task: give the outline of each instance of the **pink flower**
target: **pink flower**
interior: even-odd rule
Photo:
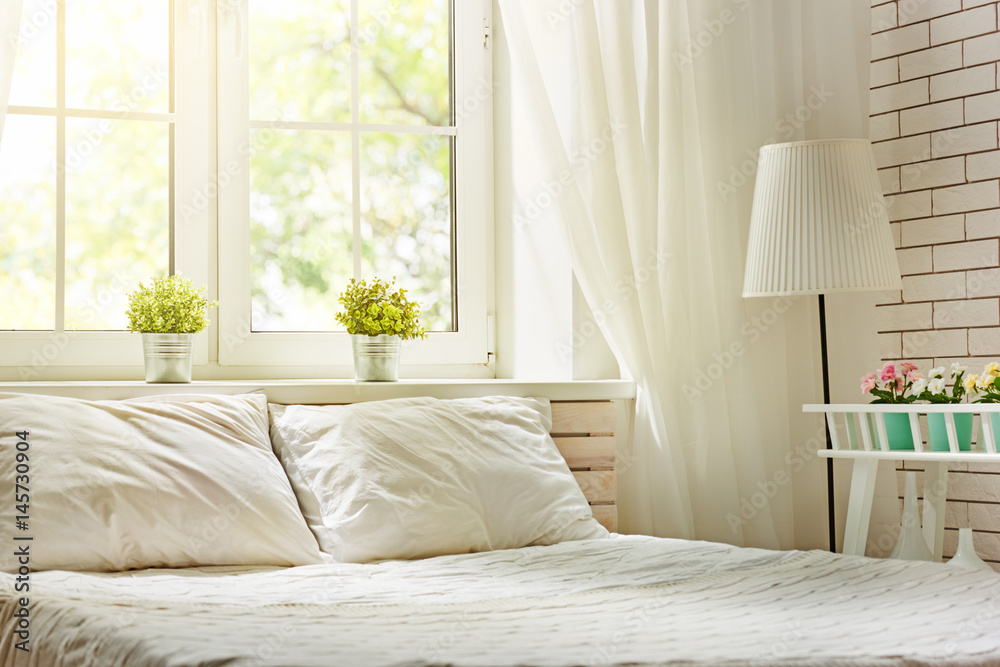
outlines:
[[[911,382],[915,382],[919,380],[925,379],[923,375],[917,372],[911,372],[909,375],[909,379]]]
[[[917,370],[917,366],[911,363],[907,362],[901,363],[902,373],[905,376],[910,376],[913,372]]]
[[[875,373],[870,373],[860,379],[862,393],[870,393],[872,389],[876,388],[876,380]]]
[[[895,367],[892,363],[887,362],[880,371],[879,375],[879,379],[884,382],[891,382],[897,379]]]
[[[905,383],[904,378],[900,376],[901,377],[897,377],[895,381],[896,391],[897,394],[902,394],[904,387]]]

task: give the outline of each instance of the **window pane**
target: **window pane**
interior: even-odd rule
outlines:
[[[26,0],[23,7],[18,38],[17,51],[9,101],[10,105],[55,107],[56,102],[55,86],[56,81],[56,2],[52,0]]]
[[[291,120],[321,122],[351,122],[351,64],[349,0],[250,0],[250,118],[256,120]]]
[[[421,302],[422,322],[428,330],[443,331],[454,330],[452,317],[451,182],[451,138],[431,135],[403,135],[380,133],[362,135],[361,194],[363,276],[396,277],[399,284],[409,290],[411,296]]]
[[[66,199],[66,328],[82,330],[125,329],[126,325],[127,294],[138,281],[167,274],[169,266],[169,128],[167,124],[138,121],[116,121],[69,118],[67,122]]]
[[[9,115],[6,120],[3,140],[0,146],[0,295],[0,329],[20,329],[51,330],[55,325],[55,288],[56,266],[55,241],[56,220],[55,195],[56,168],[55,153],[55,119],[50,118]]]
[[[120,0],[66,0],[66,55],[67,107],[78,108],[144,112],[169,112],[169,0],[145,0],[141,2],[124,2]]]
[[[450,124],[449,74],[450,66],[450,0],[417,0],[406,2],[391,0],[367,0],[360,3],[359,13],[360,87],[360,113],[362,122],[445,126]]]
[[[351,134],[338,132],[278,130],[263,129],[251,132],[251,200],[252,327],[254,331],[318,331],[343,329],[333,319],[339,307],[337,297],[353,274],[351,174]]]

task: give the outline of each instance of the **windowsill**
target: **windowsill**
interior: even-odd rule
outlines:
[[[487,380],[469,379],[402,380],[389,383],[323,379],[225,380],[195,381],[184,384],[148,384],[142,381],[68,381],[0,382],[0,392],[27,393],[93,399],[120,399],[159,395],[211,393],[233,394],[264,390],[272,401],[282,403],[336,403],[420,396],[443,398],[458,398],[494,395],[545,396],[552,400],[614,400],[634,398],[636,393],[634,382],[623,380],[550,381],[494,379]]]

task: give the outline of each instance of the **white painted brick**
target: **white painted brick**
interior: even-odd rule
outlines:
[[[933,190],[933,215],[943,215],[967,211],[995,208],[1000,206],[1000,187],[997,180],[991,180]]]
[[[912,81],[881,87],[870,91],[870,114],[879,114],[894,110],[926,104],[930,101],[929,94],[928,79],[920,79]]]
[[[994,121],[936,132],[931,135],[931,154],[935,158],[978,152],[997,148],[997,125]],[[892,166],[888,164],[883,166]]]
[[[981,530],[1000,531],[1000,504],[972,503],[969,506],[969,526],[975,530]]]
[[[1000,194],[996,180],[991,180],[937,189],[933,190],[933,215],[939,216],[966,211],[981,210],[993,208],[1000,206]]]
[[[934,270],[938,272],[971,269],[989,268],[1000,266],[1000,250],[997,240],[992,239],[934,246],[933,253]]]
[[[986,211],[973,212],[966,215],[966,237],[971,240],[972,239],[995,237],[1000,237],[1000,210],[995,209]]]
[[[962,100],[951,100],[943,102],[907,109],[900,112],[900,130],[902,135],[912,135],[941,129],[961,126],[965,124]]]
[[[969,330],[969,350],[970,354],[983,355],[993,355],[1000,354],[1000,328],[974,328]]]
[[[885,291],[880,291],[875,293],[876,301],[876,305],[895,304],[902,302],[901,290],[889,290]]]
[[[963,8],[967,9],[993,3],[997,0],[963,0]]]
[[[948,528],[959,528],[968,527],[968,507],[969,503],[958,501],[946,501],[945,526]]]
[[[958,301],[938,302],[934,304],[933,313],[933,328],[977,327],[982,326],[1000,326],[1000,300],[993,298],[987,299],[973,299]]]
[[[995,503],[1000,502],[1000,475],[982,475],[961,472],[948,475],[948,497],[957,500],[966,500]]]
[[[901,223],[890,223],[890,231],[893,241],[893,246],[896,248],[902,247],[901,238]]]
[[[870,117],[869,130],[870,139],[874,142],[897,138],[899,137],[899,116],[898,112],[894,112]]]
[[[932,305],[928,303],[920,303],[918,304],[906,304],[894,306],[883,306],[876,309],[878,320],[878,328],[880,332],[932,329]]]
[[[987,5],[979,8],[968,10],[934,19],[930,23],[931,45],[937,45],[995,31],[997,24],[996,5]],[[926,4],[937,4],[934,2],[927,2]]]
[[[992,33],[984,36],[969,39],[964,41],[964,66],[971,66],[1000,60],[1000,33]]]
[[[871,60],[879,60],[905,53],[928,48],[930,44],[929,28],[927,24],[920,23],[897,29],[882,32],[872,36],[871,47]]]
[[[932,202],[931,191],[920,191],[911,193],[890,195],[885,196],[886,209],[890,221],[897,221],[929,217],[932,213]]]
[[[905,81],[952,70],[961,69],[963,65],[962,42],[956,42],[921,51],[906,54],[899,57],[899,80]]]
[[[907,191],[965,183],[965,157],[957,156],[951,158],[905,165],[901,166],[901,191]]]
[[[871,12],[871,33],[875,33],[894,28],[898,26],[897,21],[896,8],[895,4],[890,3],[874,7]]]
[[[966,157],[968,181],[976,181],[1000,177],[1000,151],[990,151],[990,152],[971,154]]]
[[[900,3],[898,18],[899,25],[911,24],[959,11],[962,7],[961,0],[926,0],[922,2],[915,1]]]
[[[932,248],[927,246],[913,248],[899,249],[896,252],[901,275],[912,275],[932,272]]]
[[[927,245],[965,240],[965,230],[964,215],[955,215],[908,221],[901,224],[901,246],[908,246]]]
[[[970,271],[966,273],[967,291],[969,298],[977,297],[996,296],[1000,295],[1000,269],[985,269],[987,270]]]
[[[931,139],[929,134],[915,136],[881,142],[873,145],[877,166],[881,168],[926,160],[931,157]],[[947,130],[944,132],[951,132],[955,130]]]
[[[931,356],[965,356],[968,352],[968,334],[966,329],[948,329],[940,330],[909,332],[903,332],[902,337],[903,353],[905,357]],[[904,295],[906,290],[904,285]]]
[[[902,290],[904,301],[908,303],[927,301],[934,301],[954,299],[962,299],[966,297],[966,282],[964,273],[954,273],[907,276],[902,278]],[[927,352],[927,356],[935,356],[937,352]],[[907,353],[907,356],[918,356]],[[964,349],[961,354],[965,354]]]
[[[889,194],[899,192],[901,188],[900,177],[900,167],[892,167],[886,169],[878,170],[879,179],[881,184],[883,194]]]
[[[880,352],[880,357],[883,359],[902,357],[901,346],[901,333],[894,333],[884,334],[880,333],[878,336]]]
[[[1000,464],[982,463],[969,463],[968,468],[969,472],[984,472],[992,474],[1000,473]],[[988,363],[996,361],[996,358],[991,356],[987,361],[982,362],[983,367]],[[999,526],[996,530],[1000,530]]]
[[[967,97],[964,99],[965,109],[965,121],[970,124],[1000,118],[1000,92],[994,92],[985,94]]]
[[[870,63],[870,87],[874,88],[899,82],[898,58],[890,58]]]
[[[996,67],[993,63],[936,75],[930,78],[930,101],[935,102],[946,99],[957,98],[984,92],[996,90]],[[896,95],[890,98],[889,102],[903,102],[919,98],[915,92],[901,91]],[[896,84],[896,86],[904,86],[909,84]],[[892,87],[888,87],[880,90],[887,90]],[[912,106],[910,103],[902,106]],[[922,82],[918,80],[912,83]],[[898,106],[892,108],[902,108]]]
[[[973,534],[973,545],[976,552],[979,557],[984,560],[995,561],[1000,560],[1000,534],[974,531]],[[950,558],[954,554],[957,547],[958,537],[958,530],[946,529],[944,536],[944,548],[943,555]],[[991,563],[996,571],[996,563]]]

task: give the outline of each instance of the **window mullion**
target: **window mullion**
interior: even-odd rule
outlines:
[[[360,112],[359,108],[360,84],[359,20],[359,0],[351,0],[351,103],[352,125],[352,237],[353,269],[355,279],[362,279],[361,247],[360,156]]]
[[[56,177],[56,238],[55,317],[55,332],[65,331],[66,229],[66,44],[66,21],[65,0],[60,0],[57,4],[56,33],[56,108],[57,112],[56,123],[56,158],[57,162]]]

